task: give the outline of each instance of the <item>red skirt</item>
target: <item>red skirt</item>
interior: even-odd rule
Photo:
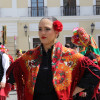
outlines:
[[[0,96],[0,100],[6,100],[6,97],[4,96]]]

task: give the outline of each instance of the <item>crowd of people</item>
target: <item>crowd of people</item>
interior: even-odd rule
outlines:
[[[2,59],[1,64],[2,66],[0,70],[4,72],[0,72],[1,79],[0,82],[0,100],[6,100],[6,97],[11,89],[8,88],[7,84],[12,84],[12,87],[16,82],[16,88],[17,92],[18,100],[100,100],[99,86],[100,78],[100,62],[99,57],[100,59],[100,53],[95,41],[92,36],[88,35],[84,29],[82,28],[75,28],[73,31],[73,35],[71,39],[72,44],[73,42],[73,46],[71,49],[70,44],[66,44],[64,47],[57,39],[61,33],[59,33],[63,30],[63,26],[61,22],[54,17],[45,17],[40,20],[38,27],[38,33],[41,43],[38,47],[37,45],[34,49],[29,50],[23,54],[22,55],[22,50],[18,49],[17,51],[16,49],[16,55],[17,55],[14,61],[11,58],[8,53],[4,52],[2,54],[2,49],[0,49]],[[3,50],[5,51],[6,50],[3,46]],[[79,50],[76,49],[79,48]]]

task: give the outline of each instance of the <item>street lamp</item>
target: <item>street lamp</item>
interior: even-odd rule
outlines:
[[[24,26],[25,36],[27,36],[27,30],[28,26],[26,25]],[[28,33],[28,38],[29,50],[30,48],[30,38]]]
[[[27,27],[28,29],[27,25],[24,26],[25,36],[27,36]]]
[[[91,34],[92,36],[95,26],[95,24],[93,22],[91,25]]]

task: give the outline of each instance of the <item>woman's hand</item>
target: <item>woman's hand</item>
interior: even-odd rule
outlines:
[[[75,91],[74,89],[73,96],[74,96],[78,93],[83,91],[84,89],[77,86],[76,85]]]
[[[5,87],[5,83],[1,82],[0,84],[0,88],[4,88]]]

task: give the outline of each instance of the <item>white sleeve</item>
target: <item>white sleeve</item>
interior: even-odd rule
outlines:
[[[4,72],[1,82],[6,83],[6,72],[9,66],[9,59],[8,55],[4,53],[2,56],[2,64],[4,71]]]

